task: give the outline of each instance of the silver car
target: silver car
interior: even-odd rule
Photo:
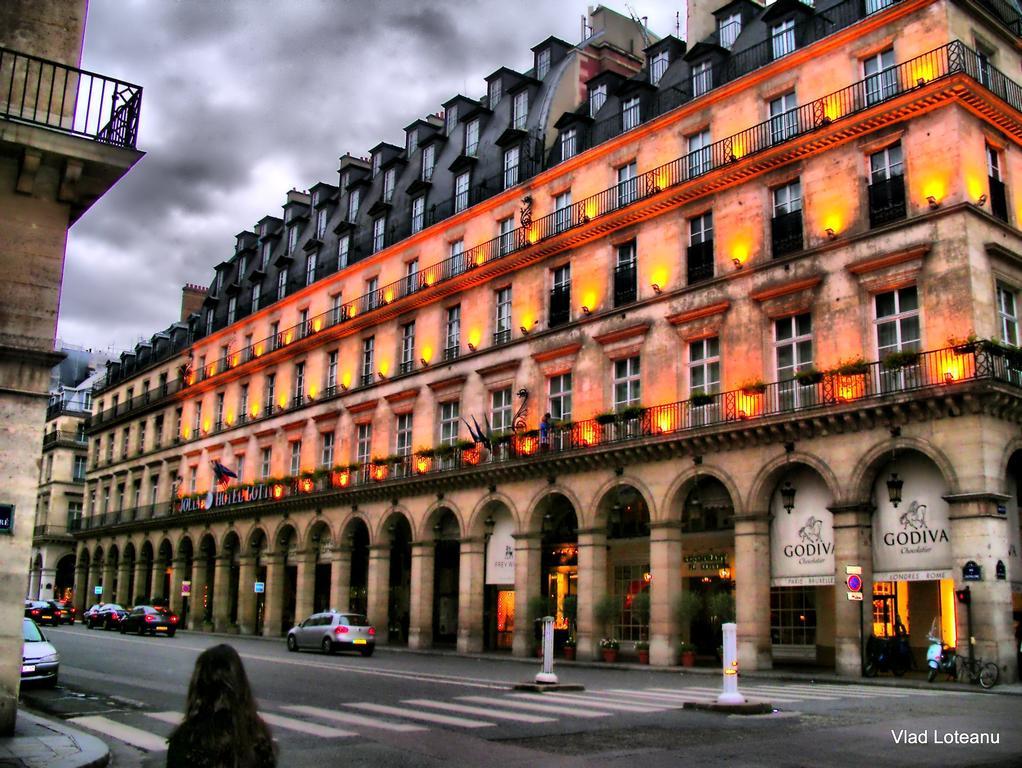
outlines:
[[[294,652],[304,648],[317,648],[326,653],[333,653],[340,649],[360,652],[363,657],[372,656],[375,646],[375,628],[369,624],[367,618],[360,614],[330,611],[312,615],[289,631],[287,637],[288,650]]]
[[[21,682],[38,682],[50,686],[55,686],[58,678],[59,664],[59,655],[55,647],[50,644],[32,619],[23,618],[23,655],[21,669]]]

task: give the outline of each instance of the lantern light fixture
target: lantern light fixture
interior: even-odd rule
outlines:
[[[886,483],[890,501],[893,507],[897,508],[902,499],[903,479],[899,478],[896,472],[892,472]]]
[[[786,480],[780,491],[782,499],[782,503],[785,510],[789,515],[795,507],[794,501],[797,490],[790,482]]]

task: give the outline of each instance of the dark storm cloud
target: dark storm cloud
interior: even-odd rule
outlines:
[[[82,67],[144,86],[139,146],[148,155],[74,226],[69,237],[59,330],[65,340],[90,346],[124,348],[177,320],[183,282],[209,283],[214,265],[230,255],[235,234],[267,214],[277,215],[290,187],[305,189],[318,181],[336,182],[337,157],[345,152],[361,155],[381,140],[403,144],[403,126],[441,108],[441,103],[459,93],[478,98],[485,90],[484,76],[503,65],[522,70],[531,67],[531,46],[553,34],[575,42],[585,3],[574,0],[524,0],[514,3],[464,0],[90,0]],[[639,5],[669,5],[666,0],[637,1]]]

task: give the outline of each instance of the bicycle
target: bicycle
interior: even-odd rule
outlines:
[[[962,680],[967,678],[969,682],[974,684],[978,682],[983,689],[989,689],[998,683],[999,676],[999,668],[994,662],[985,662],[980,658],[976,658],[971,661],[966,657],[957,655],[957,679]]]

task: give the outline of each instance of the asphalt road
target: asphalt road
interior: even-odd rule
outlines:
[[[381,649],[369,660],[356,655],[289,654],[282,643],[242,637],[225,638],[182,632],[176,638],[123,636],[78,625],[45,631],[61,654],[61,684],[56,690],[26,690],[25,701],[95,733],[111,744],[115,767],[162,765],[164,741],[183,708],[194,659],[204,648],[227,640],[241,653],[262,711],[278,743],[281,767],[332,764],[351,766],[599,766],[656,768],[684,763],[701,766],[937,766],[1022,765],[1022,696],[900,687],[747,680],[741,688],[747,696],[772,701],[776,711],[762,716],[732,716],[681,708],[686,701],[714,701],[721,682],[716,676],[591,668],[559,668],[560,681],[584,684],[582,694],[523,694],[510,691],[512,683],[530,680],[538,666],[499,660],[401,653]],[[999,744],[946,744],[949,732],[998,736]],[[924,735],[929,743],[909,744],[894,739],[901,732]]]

